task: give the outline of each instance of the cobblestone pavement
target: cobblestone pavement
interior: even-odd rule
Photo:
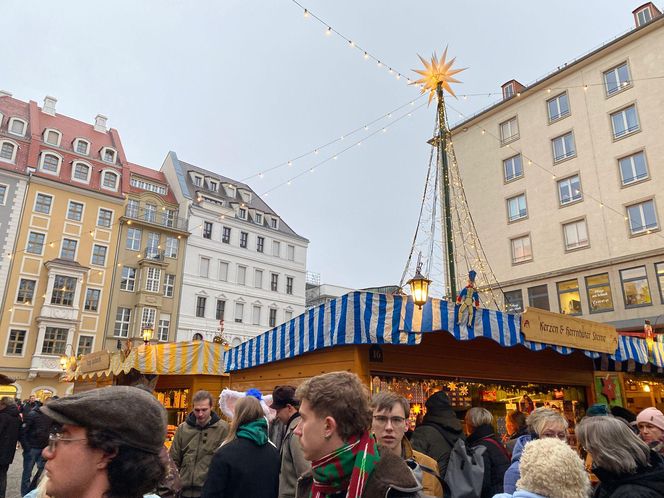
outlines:
[[[7,483],[6,498],[21,498],[20,491],[20,482],[22,471],[23,456],[20,447],[16,452],[13,463],[10,466],[7,478]],[[36,473],[36,465],[34,471]]]

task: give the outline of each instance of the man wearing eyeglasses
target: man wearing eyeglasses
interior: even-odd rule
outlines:
[[[45,493],[52,498],[101,498],[107,496],[130,498],[141,498],[146,493],[153,490],[166,471],[159,455],[166,433],[166,413],[160,403],[147,391],[128,386],[113,386],[84,392],[56,400],[43,407],[42,411],[61,426],[60,431],[50,435],[48,445],[41,454],[46,461],[45,470],[48,480]]]
[[[443,489],[439,479],[438,466],[434,459],[414,450],[405,435],[409,423],[410,405],[406,399],[392,392],[381,392],[372,397],[371,407],[373,411],[372,430],[380,447],[393,453],[404,459],[422,485],[424,494],[430,496],[443,497]]]

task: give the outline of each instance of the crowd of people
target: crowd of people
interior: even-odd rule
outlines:
[[[445,391],[436,392],[425,402],[426,412],[413,431],[410,426],[410,402],[392,391],[370,395],[356,374],[335,372],[312,377],[298,386],[276,386],[268,403],[258,390],[249,390],[234,404],[232,417],[228,422],[214,412],[215,400],[209,392],[199,391],[192,398],[193,410],[177,429],[169,449],[164,445],[167,413],[148,388],[123,386],[101,388],[49,401],[43,405],[33,399],[19,405],[10,397],[0,398],[0,498],[5,498],[7,469],[14,459],[18,441],[24,451],[21,496],[31,498],[396,498],[420,497],[483,498],[652,498],[664,496],[664,413],[652,406],[635,415],[624,409],[594,405],[574,428],[579,446],[571,447],[569,421],[557,410],[541,406],[528,414],[516,410],[506,415],[507,437],[498,436],[493,414],[484,408],[472,407],[460,421]]]

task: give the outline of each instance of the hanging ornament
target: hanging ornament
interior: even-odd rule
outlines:
[[[457,387],[457,384],[454,382],[449,382],[447,386],[450,391],[456,391]]]
[[[462,396],[466,396],[469,394],[469,390],[467,386],[461,386],[459,389],[459,394]]]

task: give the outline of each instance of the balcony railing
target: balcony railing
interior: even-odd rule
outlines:
[[[179,230],[186,231],[187,229],[188,220],[175,217],[164,211],[147,210],[143,208],[132,208],[128,206],[125,210],[125,217],[131,219],[153,224],[159,226],[173,228]]]
[[[154,261],[164,261],[165,257],[165,251],[156,249],[146,248],[143,253],[144,257],[144,259],[146,259]]]

